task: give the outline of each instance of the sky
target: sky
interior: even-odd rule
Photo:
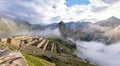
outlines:
[[[66,3],[65,4],[69,7],[76,5],[82,5],[86,4],[86,5],[90,3],[89,0],[66,0]]]
[[[62,21],[66,22],[73,21],[75,22],[80,21],[80,22],[85,21],[95,22],[97,21],[106,19],[112,16],[114,16],[118,18],[120,18],[120,0],[0,0],[0,13],[9,15],[9,16],[20,19],[26,20],[32,23],[44,24],[48,24]]]

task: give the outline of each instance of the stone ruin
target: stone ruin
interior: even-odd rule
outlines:
[[[29,36],[25,35],[21,35],[19,36],[15,36],[7,38],[2,38],[0,39],[0,43],[7,44],[13,45],[12,46],[17,48],[21,47],[21,45],[31,46],[35,46],[37,48],[41,48],[42,50],[46,50],[52,52],[56,52],[54,51],[60,52],[61,49],[62,51],[62,47],[59,47],[58,44],[56,44],[51,41],[46,39],[46,38],[38,36]]]

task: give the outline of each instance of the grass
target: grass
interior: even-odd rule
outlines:
[[[58,59],[53,58],[51,59],[53,63],[54,61],[56,64],[56,66],[94,66],[92,65],[91,64],[80,61],[75,60],[65,59],[62,61],[61,61]],[[62,48],[66,51],[68,56],[70,56],[67,58],[73,57],[71,58],[76,58],[76,57],[73,53],[73,52],[70,48],[65,45],[67,44],[65,44],[58,39],[50,38],[48,39],[56,44],[61,45]]]
[[[0,47],[7,47],[7,45],[5,44],[0,43]]]
[[[26,60],[28,64],[28,66],[55,66],[55,64],[53,63],[51,63],[47,61],[42,59],[35,56],[24,53],[22,53]]]
[[[52,58],[47,57],[43,56],[40,56],[30,55],[22,52],[23,55],[26,60],[26,61],[28,64],[28,66],[56,66],[54,65],[59,66],[93,66],[88,63],[83,62],[74,60],[66,59],[62,60],[62,61],[57,58],[52,57]],[[69,57],[67,58],[73,57],[71,58],[75,58],[75,57],[72,52],[74,52],[63,43],[59,40],[57,39],[50,39],[50,41],[52,41],[56,44],[62,45],[61,46],[66,52],[67,50],[67,53]],[[10,44],[0,44],[0,46],[7,47],[11,48],[9,49],[11,50],[16,49],[14,48],[11,46],[8,45]],[[64,58],[64,56],[61,57]],[[56,50],[55,48],[54,50]]]
[[[2,47],[7,48],[11,50],[17,50],[9,44],[5,43],[7,44],[3,43],[0,43],[0,47]]]
[[[54,43],[59,45],[66,51],[68,55],[73,56],[74,56],[73,53],[73,52],[70,48],[66,46],[67,45],[62,42],[61,41],[60,39],[50,38],[48,39],[53,42],[54,42]]]
[[[29,66],[55,66],[55,64],[53,63],[51,63],[47,61],[32,55],[27,54],[22,52],[23,55],[26,60],[26,61],[28,65]],[[15,50],[15,48],[13,48],[13,47],[9,45],[9,48],[8,46],[8,44],[4,44],[0,43],[0,47],[3,47],[8,48],[11,50]]]

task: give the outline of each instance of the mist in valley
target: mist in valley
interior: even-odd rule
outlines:
[[[2,38],[3,37],[7,37],[21,35],[28,35],[37,36],[41,36],[47,38],[60,38],[61,37],[61,33],[60,33],[58,28],[54,29],[50,29],[48,28],[44,30],[34,30],[28,31],[22,30],[21,32],[21,30],[15,33],[6,33],[2,34],[1,32],[0,37]]]
[[[86,60],[93,64],[100,66],[118,66],[120,65],[119,60],[120,62],[120,42],[117,41],[116,43],[113,43],[109,45],[105,43],[98,41],[100,42],[94,41],[88,41],[90,42],[85,41],[77,40],[71,37],[69,37],[65,38],[69,40],[70,38],[71,40],[69,41],[71,41],[76,44],[75,56],[76,54],[77,56],[78,57],[83,60]],[[98,37],[101,39],[105,40],[104,38],[100,38],[100,37],[104,36],[102,37],[108,37],[107,41],[108,40],[111,41],[111,40],[115,38],[118,39],[119,31],[120,31],[118,27],[117,29],[118,26],[114,28],[106,27],[102,27],[98,25],[90,25],[89,28],[85,28],[81,30],[87,34],[88,33],[95,34],[94,37]],[[41,30],[35,30],[27,31],[23,29],[24,30],[17,30],[19,31],[15,33],[11,33],[1,34],[0,37],[8,37],[20,35],[27,35],[38,36],[42,36],[46,38],[59,38],[64,37],[60,34],[62,34],[59,30],[59,28],[52,29],[48,28],[47,29]],[[68,30],[66,34],[69,34],[69,32]],[[100,31],[101,32],[96,32],[96,31]],[[112,39],[111,37],[112,35]],[[72,34],[71,35],[72,37]],[[110,40],[109,39],[110,37]]]
[[[95,64],[99,66],[119,66],[120,65],[119,60],[120,62],[120,50],[119,52],[120,48],[120,42],[114,43],[110,45],[107,45],[103,43],[93,41],[89,42],[81,41],[76,41],[77,48],[75,52],[75,53],[78,57],[83,59],[84,61],[86,59],[91,63]]]

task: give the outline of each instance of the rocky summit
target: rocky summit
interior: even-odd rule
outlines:
[[[81,21],[81,23],[77,23],[76,27],[78,28],[76,29],[72,28],[72,26],[70,25],[68,25],[62,21],[58,24],[59,26],[59,30],[61,34],[65,41],[67,38],[71,38],[76,41],[76,40],[89,41],[94,41],[101,42],[106,44],[110,44],[114,43],[119,42],[120,38],[119,36],[120,28],[120,19],[117,18],[113,16],[109,18],[108,19],[99,21],[95,23],[84,22],[83,25]],[[75,24],[74,22],[73,24]]]

